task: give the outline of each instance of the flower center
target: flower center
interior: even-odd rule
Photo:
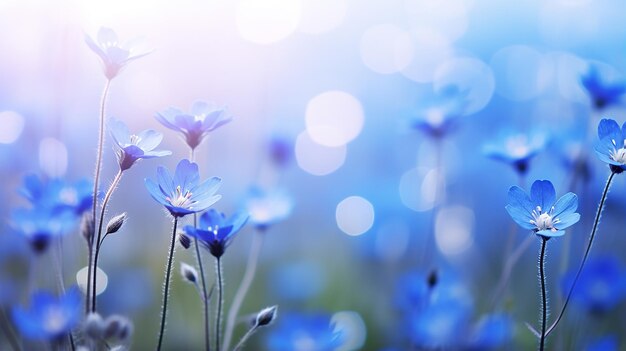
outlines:
[[[217,225],[213,226],[209,226],[208,229],[209,232],[213,233],[214,237],[217,238],[219,229],[219,226]]]
[[[626,150],[625,148],[621,148],[616,150],[615,150],[611,153],[610,157],[615,161],[621,164],[626,164]]]
[[[506,148],[509,153],[510,154],[515,157],[522,158],[528,155],[530,150],[528,144],[528,139],[524,136],[517,136],[509,138],[506,142]]]
[[[176,190],[176,195],[172,198],[167,196],[166,199],[173,206],[183,208],[191,209],[192,207],[197,201],[191,201],[192,193],[188,190],[183,194],[181,187],[177,185]]]
[[[66,315],[62,309],[56,307],[48,309],[44,322],[44,328],[47,332],[52,333],[57,333],[61,331],[65,326],[67,320]]]
[[[537,206],[535,210],[533,210],[532,215],[533,219],[529,222],[537,227],[537,231],[550,230],[554,231],[558,230],[553,226],[560,222],[559,218],[553,218],[554,206],[547,212],[543,212],[540,206]]]
[[[137,145],[141,140],[142,139],[138,136],[134,134],[130,136],[130,143],[133,145]]]

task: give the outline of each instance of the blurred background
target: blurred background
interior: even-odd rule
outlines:
[[[132,62],[112,81],[106,115],[124,121],[132,131],[155,129],[165,134],[160,148],[173,151],[170,157],[141,161],[126,173],[110,203],[109,215],[127,211],[129,219],[123,229],[104,243],[99,264],[109,281],[99,300],[101,314],[124,314],[134,321],[133,349],[152,349],[156,338],[171,220],[145,189],[144,178],[155,179],[157,165],[171,169],[189,153],[180,136],[160,124],[153,116],[171,106],[187,111],[196,99],[225,105],[234,121],[212,132],[196,151],[201,177],[220,176],[223,181],[216,209],[230,214],[244,206],[253,187],[280,193],[291,209],[289,216],[267,228],[255,279],[241,310],[243,316],[279,304],[279,318],[273,326],[261,330],[247,343],[250,350],[293,350],[526,349],[535,347],[536,339],[523,323],[538,325],[537,240],[515,225],[505,210],[508,188],[517,184],[527,190],[535,179],[551,179],[559,196],[571,190],[579,195],[582,220],[563,237],[549,242],[547,266],[552,317],[558,315],[571,271],[577,269],[609,169],[595,157],[592,145],[600,117],[626,121],[622,92],[626,91],[626,5],[620,0],[562,0],[507,2],[480,0],[331,0],[33,1],[1,0],[0,13],[0,151],[2,234],[8,243],[0,249],[3,279],[19,281],[19,256],[35,274],[37,288],[55,292],[56,284],[49,271],[52,254],[32,256],[11,219],[11,212],[28,204],[18,193],[26,174],[72,181],[92,177],[95,162],[100,97],[106,81],[98,58],[85,43],[85,35],[95,37],[100,27],[114,28],[122,42],[139,37],[150,54]],[[616,176],[591,257],[611,266],[589,270],[587,289],[581,289],[549,343],[553,349],[626,349],[622,327],[626,322],[624,257],[625,181]],[[169,349],[201,349],[203,344],[201,304],[193,288],[174,273],[165,346]],[[227,309],[243,275],[255,229],[248,224],[225,253],[225,305]],[[65,285],[76,284],[76,272],[87,264],[86,247],[77,227],[63,238],[63,266]],[[102,186],[111,182],[118,168],[110,136],[106,138]],[[1,301],[4,310],[28,302],[28,290],[16,283],[14,298]],[[520,255],[511,272],[510,283],[499,292],[502,272],[514,251]],[[192,251],[178,247],[174,265],[196,263]],[[315,341],[331,337],[339,324],[344,336],[336,346]],[[208,280],[214,279],[213,260],[206,254]],[[238,327],[235,341],[246,331]],[[509,156],[494,156],[494,148]]]

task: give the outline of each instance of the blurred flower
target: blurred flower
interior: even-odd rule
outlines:
[[[56,213],[48,209],[19,209],[13,212],[12,219],[14,227],[29,240],[33,249],[36,253],[41,253],[46,250],[50,241],[55,238],[65,234],[75,225],[75,217],[71,214],[67,212]]]
[[[470,312],[461,305],[456,300],[434,300],[422,310],[418,312],[413,312],[410,316],[410,338],[413,344],[420,348],[433,349],[455,349],[460,347],[464,343],[463,336],[466,335],[469,325]]]
[[[611,119],[602,119],[598,126],[598,135],[599,139],[595,142],[595,150],[597,155],[600,160],[608,164],[613,172],[620,173],[626,169],[626,123],[620,128],[617,122]]]
[[[256,227],[263,230],[272,225],[287,218],[291,213],[293,207],[293,203],[291,199],[284,191],[275,189],[269,190],[265,190],[258,187],[253,187],[248,193],[244,202],[244,206],[250,217],[250,222]]]
[[[271,138],[268,145],[269,149],[270,158],[273,164],[277,167],[285,167],[291,161],[293,153],[294,148],[293,141],[285,136],[274,135]]]
[[[564,235],[564,229],[578,222],[580,218],[579,214],[575,212],[578,205],[578,199],[576,195],[570,192],[564,195],[556,201],[556,193],[554,187],[550,181],[544,180],[537,180],[532,184],[530,198],[521,188],[514,186],[509,189],[509,203],[506,207],[506,209],[515,222],[525,229],[533,230],[534,233],[545,237],[554,237]]]
[[[124,66],[129,62],[149,54],[151,52],[138,53],[134,53],[136,42],[129,42],[123,45],[118,42],[117,34],[111,29],[103,27],[99,29],[96,42],[89,36],[85,35],[85,41],[91,50],[99,56],[102,62],[105,76],[110,80],[116,77]]]
[[[588,344],[584,350],[587,351],[619,351],[619,346],[617,338],[613,335],[609,335],[595,340]]]
[[[44,180],[35,175],[29,175],[24,178],[24,185],[19,191],[35,208],[48,210],[54,213],[68,211],[78,216],[91,209],[93,196],[93,182],[84,178],[72,184],[59,179],[54,179]]]
[[[122,121],[116,120],[112,120],[109,126],[112,136],[119,149],[117,155],[121,171],[129,169],[137,160],[146,159],[171,155],[171,151],[159,150],[154,150],[160,143],[163,137],[162,133],[152,130],[145,130],[136,135],[134,134],[131,135],[126,125]]]
[[[157,168],[157,178],[158,184],[150,179],[145,179],[145,185],[151,196],[159,203],[165,206],[173,217],[182,217],[188,214],[200,212],[205,210],[219,200],[222,196],[215,194],[221,183],[221,178],[213,177],[199,184],[199,173],[197,164],[184,159],[178,163],[173,179],[167,170],[161,166]]]
[[[495,143],[487,144],[484,148],[484,153],[490,158],[510,164],[522,175],[527,172],[530,160],[543,150],[547,143],[547,139],[544,135],[536,134],[527,135],[519,133],[511,133],[502,138]]]
[[[276,351],[331,351],[341,346],[343,342],[343,335],[339,332],[334,331],[334,328],[330,321],[332,316],[325,314],[305,314],[283,313],[276,324],[268,332],[266,340],[266,349]]]
[[[605,257],[593,257],[587,264],[586,268],[581,273],[576,289],[573,290],[571,298],[572,302],[585,309],[591,312],[607,312],[613,310],[626,296],[626,278],[619,262],[615,257]],[[562,289],[566,295],[576,276],[577,268],[566,274],[562,281]]]
[[[81,295],[77,287],[73,287],[65,294],[57,298],[46,292],[38,292],[33,295],[28,310],[18,306],[13,308],[12,313],[13,319],[20,333],[27,338],[39,340],[54,340],[62,337],[79,323],[81,316]]]
[[[508,344],[511,340],[513,333],[513,320],[507,314],[491,314],[482,317],[474,328],[472,333],[468,342],[468,350],[493,350],[498,349]]]
[[[610,82],[604,81],[600,75],[598,67],[594,65],[590,65],[589,69],[585,75],[581,77],[581,83],[589,95],[596,109],[601,109],[612,104],[619,102],[620,98],[626,91],[626,82],[622,81],[618,82]]]
[[[230,244],[234,237],[248,220],[248,215],[243,213],[238,213],[226,219],[224,214],[212,209],[211,209],[200,216],[199,225],[197,228],[190,225],[185,226],[184,230],[189,236],[197,238],[200,242],[214,257],[219,258],[224,254],[225,250]]]
[[[437,138],[443,137],[455,128],[459,118],[463,116],[467,105],[467,92],[461,91],[456,85],[451,85],[446,87],[432,99],[428,99],[428,105],[420,108],[418,113],[410,122],[412,128],[423,131],[432,137]]]
[[[208,133],[231,121],[233,118],[226,114],[226,108],[217,106],[211,102],[195,101],[192,106],[189,115],[176,108],[171,107],[162,112],[155,115],[155,118],[166,127],[181,133],[184,135],[186,142],[191,149],[195,149],[202,141]]]

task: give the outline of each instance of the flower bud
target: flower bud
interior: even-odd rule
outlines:
[[[255,323],[257,327],[260,327],[268,325],[276,318],[277,314],[277,310],[278,306],[274,304],[274,306],[266,308],[260,311],[257,315],[256,319],[256,323]]]
[[[181,233],[178,234],[178,240],[182,247],[186,249],[188,249],[191,245],[191,240],[188,236],[181,232]]]
[[[125,222],[127,218],[127,216],[126,212],[123,213],[118,215],[110,219],[110,220],[107,225],[106,232],[106,234],[112,234],[117,232],[122,226]]]
[[[184,279],[188,282],[195,285],[196,284],[198,280],[198,276],[197,272],[194,267],[191,266],[183,262],[181,262],[180,272]]]
[[[120,315],[112,315],[106,319],[105,324],[104,337],[108,339],[117,339],[123,341],[127,340],[132,335],[133,327],[132,322],[125,317]]]
[[[93,340],[98,340],[102,338],[104,333],[105,325],[103,320],[101,316],[97,313],[89,313],[86,318],[83,324],[83,330],[86,336]]]

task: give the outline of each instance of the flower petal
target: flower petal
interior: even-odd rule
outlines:
[[[613,139],[619,139],[622,133],[620,128],[618,124],[615,120],[609,119],[602,119],[598,126],[598,134],[599,140],[609,136]]]
[[[532,229],[536,229],[536,225],[531,223],[532,218],[529,213],[525,210],[519,207],[514,206],[509,204],[505,208],[515,222],[525,229],[531,230]]]
[[[98,32],[97,37],[98,42],[100,46],[104,46],[117,45],[118,43],[118,39],[117,35],[112,29],[105,27],[101,27]]]
[[[172,178],[170,174],[165,167],[157,167],[157,181],[160,188],[162,189],[164,197],[167,196],[173,196],[176,192],[176,186],[172,180]]]
[[[556,193],[553,185],[550,181],[546,180],[537,180],[532,184],[531,191],[531,199],[533,204],[541,207],[542,211],[549,211],[556,199]]]
[[[193,163],[186,159],[182,159],[178,164],[176,168],[174,177],[173,181],[175,185],[180,187],[185,190],[192,190],[196,186],[199,179],[199,173],[197,164]]]
[[[108,127],[111,135],[116,143],[120,148],[123,148],[129,144],[130,144],[130,133],[128,128],[121,120],[112,119],[109,123]]]
[[[208,229],[209,227],[213,227],[217,226],[219,227],[223,227],[225,222],[224,215],[214,209],[211,209],[206,212],[200,217],[200,228],[204,230]]]
[[[145,151],[150,151],[157,147],[161,142],[163,138],[163,134],[154,130],[149,129],[143,131],[138,134],[139,140],[136,145]]]
[[[569,192],[558,199],[558,201],[554,204],[554,208],[552,216],[555,218],[575,212],[578,206],[578,198],[576,194]]]
[[[167,204],[168,203],[165,198],[165,196],[158,185],[151,180],[149,179],[145,179],[145,185],[148,191],[154,200],[163,205]]]
[[[547,229],[549,230],[545,230],[539,231],[535,234],[542,236],[550,238],[555,237],[559,237],[564,235],[565,233],[565,231],[561,230],[554,230],[556,231],[551,230]]]
[[[560,230],[564,229],[576,223],[580,220],[580,214],[576,213],[567,213],[559,217],[559,223],[556,224],[555,227]]]

